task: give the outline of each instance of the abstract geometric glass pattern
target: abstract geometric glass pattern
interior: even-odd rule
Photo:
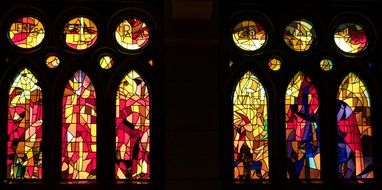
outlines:
[[[362,26],[359,25],[354,23],[345,23],[337,27],[334,34],[334,40],[338,48],[347,53],[357,53],[365,49],[367,45],[368,41],[367,36]]]
[[[301,72],[298,72],[293,78],[287,87],[285,99],[286,123],[287,162],[287,173],[288,179],[320,179],[320,155],[319,132],[318,117],[319,119],[319,103],[317,91],[310,78],[305,75]]]
[[[303,19],[299,20],[292,21],[285,29],[284,32],[284,40],[287,45],[287,46],[296,51],[305,51],[309,50],[312,44],[316,37],[315,30],[314,32],[313,26],[311,23]]]
[[[233,40],[236,45],[240,48],[247,51],[254,51],[262,47],[265,43],[267,39],[267,34],[263,26],[259,23],[252,20],[244,20],[246,21],[242,21],[235,26],[232,35]]]
[[[328,58],[325,58],[320,61],[320,65],[321,69],[325,71],[329,71],[333,68],[333,64],[332,60]]]
[[[42,92],[38,81],[32,73],[27,69],[23,69],[16,77],[11,85],[9,92],[8,117],[8,135],[9,137],[7,145],[7,179],[42,179],[42,152],[40,148],[42,141],[42,105]]]
[[[27,49],[35,47],[41,43],[44,38],[45,34],[45,32],[43,24],[37,19],[33,17],[23,17],[18,19],[10,25],[9,32],[8,31],[9,38],[13,44],[18,46],[18,47]]]
[[[337,99],[337,117],[338,167],[340,178],[353,179],[361,179],[374,178],[373,170],[374,170],[372,154],[372,134],[370,114],[370,100],[368,91],[364,82],[354,73],[350,73],[345,78],[339,88]]]
[[[99,61],[100,67],[104,69],[110,69],[113,65],[114,61],[113,63],[113,59],[112,57],[108,55],[105,55],[101,57]]]
[[[66,44],[71,48],[78,50],[83,50],[88,48],[92,46],[96,42],[98,35],[98,31],[96,25],[89,19],[85,17],[76,17],[68,22],[65,26],[64,28],[65,40]]]
[[[60,59],[55,55],[49,55],[46,59],[46,65],[50,68],[56,68],[60,63]]]
[[[66,85],[64,92],[62,104],[63,105],[62,132],[62,162],[61,175],[62,179],[96,179],[96,124],[96,95],[94,87],[90,79],[82,70],[76,72]]]
[[[233,122],[234,146],[234,179],[238,180],[249,179],[269,179],[268,141],[268,119],[267,96],[266,91],[256,76],[250,72],[246,72],[237,84],[233,97]]]
[[[131,18],[129,19],[123,20],[117,27],[115,32],[115,36],[116,40],[122,47],[127,49],[130,50],[136,50],[141,48],[145,46],[149,41],[151,34],[149,29],[145,22],[138,18]]]
[[[273,57],[268,61],[268,65],[271,70],[276,71],[280,69],[281,67],[281,59],[277,57]]]
[[[150,153],[150,96],[148,87],[146,83],[136,71],[130,71],[123,78],[119,86],[116,99],[116,175],[116,179],[141,179],[143,180],[150,179],[150,161],[149,157]]]

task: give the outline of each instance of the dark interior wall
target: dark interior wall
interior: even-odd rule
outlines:
[[[223,112],[227,93],[221,89],[227,86],[225,82],[228,77],[224,71],[229,57],[226,53],[224,38],[223,25],[233,12],[246,4],[237,4],[236,8],[230,7],[234,1],[214,0],[164,0],[162,5],[158,3],[158,9],[162,9],[158,15],[160,34],[163,39],[158,41],[160,52],[161,65],[158,73],[159,79],[156,87],[161,95],[158,104],[161,110],[157,110],[160,117],[156,117],[161,136],[157,142],[159,161],[155,162],[160,165],[157,175],[159,181],[158,186],[152,189],[179,190],[196,190],[257,189],[276,189],[275,186],[264,184],[232,187],[232,183],[228,177],[231,167],[226,154],[232,149],[225,147],[224,137],[230,136],[225,133],[223,127],[229,126],[223,122],[228,120]],[[285,185],[283,180],[281,189],[335,189],[330,184],[302,185]],[[371,185],[345,185],[350,189],[377,189],[381,187],[380,181]],[[75,187],[78,189],[110,189],[107,183],[103,185],[81,185]],[[264,4],[276,5],[276,1],[261,1],[262,7],[260,11],[271,13],[271,7],[265,8]],[[351,2],[362,3],[356,0],[341,1],[325,1],[330,8],[335,4],[344,4]],[[376,64],[375,75],[380,74],[381,66]],[[21,186],[6,185],[4,189],[15,189]],[[6,54],[1,54],[1,64],[5,64]],[[382,118],[381,109],[377,109],[376,118]],[[62,189],[72,188],[67,184],[63,186],[58,186]],[[382,130],[377,129],[375,135],[382,138],[382,135],[378,135]],[[381,44],[381,38],[377,37],[377,44]],[[381,105],[381,100],[376,100],[376,105]],[[377,52],[382,53],[381,47],[377,47]],[[131,189],[131,187],[119,187],[119,189]],[[373,15],[373,17],[381,16],[380,12]],[[382,158],[381,153],[377,153],[377,158]],[[32,184],[26,189],[35,189]],[[380,55],[376,60],[382,62]],[[294,6],[285,4],[285,6],[291,8]],[[377,34],[381,34],[381,30],[377,30]],[[377,164],[379,172],[381,166]],[[278,13],[272,13],[274,17]],[[274,162],[279,159],[273,158]],[[292,1],[298,3],[303,1]],[[2,102],[6,98],[2,97]],[[6,114],[4,110],[0,112]],[[336,188],[341,186],[336,184]]]

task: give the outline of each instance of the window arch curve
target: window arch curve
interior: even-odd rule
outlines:
[[[310,78],[301,72],[298,72],[289,83],[285,95],[285,109],[286,117],[285,124],[286,128],[287,162],[287,177],[290,179],[306,179],[308,180],[321,178],[320,173],[320,146],[319,121],[318,123],[319,115],[319,102],[317,90]]]
[[[349,179],[367,179],[374,178],[374,167],[372,150],[372,141],[371,112],[371,104],[369,92],[365,83],[358,75],[353,72],[351,72],[344,77],[338,89],[336,106],[337,108],[337,121],[338,165],[338,170],[340,178]]]
[[[259,80],[251,71],[247,71],[236,84],[233,96],[233,122],[234,131],[233,129],[234,139],[234,179],[244,180],[261,179],[269,179],[268,139],[268,112],[267,93],[261,82]]]

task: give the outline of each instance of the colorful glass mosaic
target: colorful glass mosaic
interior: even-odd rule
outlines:
[[[106,56],[102,56],[99,61],[100,67],[104,69],[110,69],[113,65],[114,62],[112,57],[108,55],[104,55]]]
[[[347,53],[356,53],[360,52],[365,49],[368,43],[367,35],[366,34],[362,26],[354,23],[346,23],[338,26],[334,34],[334,40],[338,48]]]
[[[278,71],[281,67],[281,59],[277,57],[273,57],[268,61],[268,65],[270,69],[274,71]]]
[[[11,85],[9,92],[8,113],[8,134],[9,138],[7,144],[7,179],[42,179],[42,152],[40,148],[42,143],[42,126],[43,120],[42,113],[42,92],[37,79],[28,69],[24,69],[19,73],[18,73]]]
[[[72,19],[66,24],[64,28],[65,40],[66,44],[71,48],[78,50],[83,50],[88,48],[94,45],[97,39],[98,35],[98,31],[96,25],[89,19],[85,17],[77,17],[73,19]]]
[[[144,23],[141,19],[135,18],[131,18],[129,19],[123,20],[117,27],[115,32],[115,36],[116,40],[122,47],[127,49],[130,50],[137,50],[143,47],[148,44],[151,34],[151,33],[148,27],[145,22]]]
[[[287,163],[287,175],[288,179],[302,179],[307,180],[316,179],[320,179],[320,160],[319,125],[318,121],[319,117],[319,101],[317,91],[310,78],[305,75],[301,72],[298,72],[293,78],[287,87],[285,99],[286,123]]]
[[[329,71],[333,68],[333,64],[332,60],[328,58],[325,58],[320,61],[320,65],[321,69],[325,71]]]
[[[40,44],[43,40],[45,36],[45,32],[43,24],[37,19],[33,17],[23,17],[16,20],[16,21],[12,23],[9,29],[8,35],[11,42],[15,45],[21,48],[27,49],[35,47]]]
[[[354,73],[350,73],[345,78],[339,88],[337,99],[337,125],[338,157],[338,165],[339,177],[347,179],[365,179],[374,178],[374,169],[372,151],[372,132],[370,114],[370,100],[368,91],[364,82]]]
[[[244,20],[246,21],[242,21],[235,26],[232,33],[232,37],[234,42],[237,46],[243,50],[250,51],[254,51],[262,47],[266,42],[267,38],[267,34],[264,27],[259,23],[252,20]]]
[[[89,77],[81,70],[76,72],[72,78],[70,79],[65,88],[62,103],[63,107],[62,130],[62,162],[61,175],[62,179],[96,179],[96,150],[97,146],[96,141],[97,134],[96,115],[96,95],[94,87]]]
[[[268,139],[268,119],[267,96],[266,91],[256,76],[250,72],[246,72],[236,86],[233,98],[233,113],[234,155],[234,180],[255,179],[269,179]]]
[[[292,50],[300,52],[309,50],[311,47],[313,43],[316,38],[316,35],[312,24],[309,22],[305,20],[301,19],[301,20],[292,21],[285,29],[284,32],[284,40],[287,46],[291,48]]]
[[[60,59],[55,55],[49,55],[46,59],[46,65],[50,68],[56,68],[60,63]]]
[[[150,96],[148,87],[146,83],[136,71],[130,71],[123,78],[119,86],[116,99],[116,179],[138,179],[145,180],[150,179],[150,158],[149,160],[150,152]]]

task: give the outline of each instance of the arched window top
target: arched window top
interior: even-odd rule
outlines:
[[[268,139],[268,112],[266,91],[255,75],[251,72],[246,72],[242,78],[238,82],[236,86],[233,98],[233,109],[234,157],[234,179],[236,180],[269,179]]]
[[[97,137],[96,112],[96,95],[94,87],[90,79],[83,71],[79,70],[74,75],[68,82],[65,88],[62,103],[63,106],[62,111],[63,112],[62,119],[62,179],[96,179],[96,152],[97,146],[96,141]]]
[[[367,179],[374,178],[374,172],[372,152],[372,134],[370,106],[370,100],[367,88],[364,82],[354,73],[349,73],[342,82],[339,88],[337,96],[337,120],[338,162],[339,177],[347,179]]]
[[[146,180],[150,179],[151,168],[150,157],[150,117],[151,113],[150,104],[151,100],[148,87],[144,80],[136,71],[132,70],[125,75],[119,86],[116,98],[116,175],[115,173],[117,179],[135,179]]]
[[[32,73],[31,71],[25,68],[18,73],[10,87],[9,92],[8,117],[8,133],[9,137],[7,151],[7,178],[12,179],[42,179],[42,152],[40,148],[42,141],[42,125],[43,121],[42,114],[42,92],[37,79]]]
[[[348,105],[353,106],[358,106],[362,102],[362,106],[366,106],[369,107],[370,105],[370,98],[369,93],[365,84],[363,80],[356,74],[352,72],[351,72],[344,78],[339,88],[338,94],[338,98],[345,101]],[[352,101],[354,97],[356,99],[360,101],[358,101],[353,103]]]
[[[249,94],[253,95],[254,92],[257,97],[262,97],[262,99],[266,98],[267,94],[266,95],[266,91],[262,84],[259,80],[257,76],[255,76],[251,71],[247,71],[243,76],[238,82],[235,88],[233,99],[234,102],[239,101],[240,96],[249,95]],[[248,101],[246,100],[241,100],[244,101]]]
[[[298,72],[291,80],[286,91],[285,99],[286,123],[287,158],[287,175],[289,179],[301,179],[308,180],[321,178],[320,159],[319,125],[318,121],[319,115],[319,101],[317,91],[310,78],[301,72]]]

